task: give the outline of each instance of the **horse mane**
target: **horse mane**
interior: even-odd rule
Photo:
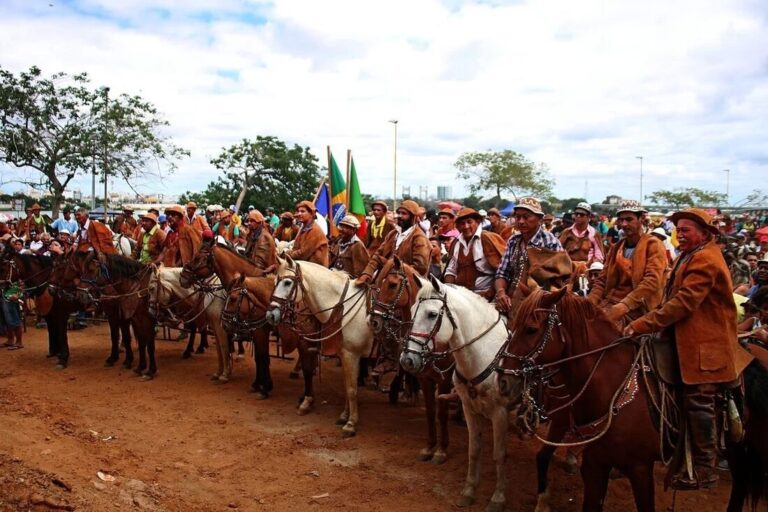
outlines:
[[[215,240],[214,245],[217,247],[224,249],[241,260],[248,263],[250,267],[254,267],[257,265],[253,261],[237,251],[232,245],[228,243],[223,243]]]
[[[35,254],[23,253],[16,253],[15,256],[19,258],[23,263],[26,268],[34,261],[36,261],[43,265],[43,267],[53,267],[53,259],[49,256]]]
[[[134,276],[144,269],[145,265],[131,258],[116,254],[108,254],[107,257],[111,274],[117,278],[129,278]]]

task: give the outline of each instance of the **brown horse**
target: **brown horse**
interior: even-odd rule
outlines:
[[[584,486],[583,511],[602,511],[611,469],[616,468],[629,478],[638,511],[655,511],[653,466],[656,461],[661,460],[659,416],[655,413],[657,405],[655,376],[646,372],[637,345],[621,337],[618,327],[606,317],[605,313],[585,299],[575,296],[563,288],[552,293],[536,289],[522,302],[501,367],[500,387],[504,394],[523,395],[522,414],[531,430],[552,411],[545,411],[540,397],[550,376],[557,372],[571,400],[558,408],[569,410],[573,419],[572,432],[584,447],[581,470]],[[746,428],[748,433],[745,445],[728,445],[728,459],[734,479],[728,512],[741,511],[746,496],[750,491],[755,498],[765,492],[763,476],[766,458],[762,448],[768,408],[766,396],[754,394],[754,389],[768,385],[768,373],[755,363],[748,369],[746,405],[751,412]],[[746,463],[758,460],[758,465]]]
[[[420,287],[415,269],[395,256],[386,262],[377,275],[372,292],[372,304],[369,321],[380,343],[393,343],[398,345],[407,333],[411,315],[410,309],[415,304],[417,292]],[[427,445],[419,454],[419,460],[441,464],[446,461],[449,441],[448,424],[448,401],[436,399],[436,394],[447,394],[451,391],[454,362],[452,357],[448,357],[415,374],[420,386],[424,393],[428,439]],[[439,422],[439,440],[438,434],[436,418]]]
[[[244,276],[253,277],[261,277],[265,275],[264,270],[258,267],[249,259],[239,254],[232,248],[215,240],[210,240],[205,242],[200,250],[188,264],[184,265],[180,278],[181,285],[187,287],[193,286],[202,287],[208,286],[206,282],[214,274],[218,276],[228,295],[234,283]],[[254,354],[256,369],[256,375],[250,389],[260,398],[266,398],[273,388],[273,384],[270,373],[269,342],[270,326],[263,324],[252,332],[252,339],[254,343]],[[232,370],[231,349],[230,340],[228,336],[225,340],[219,340],[218,348],[225,364],[223,373],[218,376],[218,380],[225,382],[230,378]],[[225,329],[230,336],[236,334],[225,324]]]
[[[102,255],[98,258],[94,252],[76,252],[71,255],[58,280],[63,289],[79,289],[77,296],[82,306],[89,307],[107,304],[106,311],[114,311],[119,318],[130,323],[138,342],[139,356],[139,365],[133,370],[144,380],[152,380],[157,372],[155,353],[155,321],[149,311],[148,283],[153,270],[151,266],[146,266],[130,258],[115,254]],[[126,355],[126,365],[130,364]]]

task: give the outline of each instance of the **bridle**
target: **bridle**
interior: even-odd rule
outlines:
[[[285,281],[290,281],[292,285],[290,292],[287,297],[279,297],[275,296],[274,291],[270,301],[278,305],[281,320],[295,329],[297,326],[297,318],[298,316],[296,307],[299,288],[303,292],[307,291],[304,286],[300,264],[295,264],[294,268],[288,267],[285,270],[293,275],[285,275],[280,277],[276,280],[275,291],[277,291],[278,286]]]
[[[409,303],[412,291],[407,274],[402,270],[398,270],[393,272],[389,272],[385,278],[391,275],[396,276],[400,278],[394,298],[391,302],[384,302],[380,300],[381,288],[375,287],[371,289],[371,298],[368,313],[372,318],[373,329],[376,334],[384,334],[385,339],[392,340],[402,344],[404,339],[401,334],[404,327],[411,324],[411,322],[403,319],[398,314],[398,305],[404,293],[408,292]]]
[[[266,313],[269,304],[264,304],[253,294],[249,291],[243,282],[240,286],[234,287],[227,296],[221,315],[221,323],[226,331],[233,334],[236,339],[251,340],[255,331],[264,327],[268,323]],[[243,316],[241,313],[244,300],[247,304],[247,313]],[[258,309],[263,310],[264,314],[258,315],[253,312]],[[233,301],[233,296],[236,297]]]

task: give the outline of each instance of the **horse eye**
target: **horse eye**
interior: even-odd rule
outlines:
[[[388,288],[392,289],[396,288],[397,285],[394,283],[390,283],[392,282],[388,283]]]
[[[529,325],[525,327],[525,330],[526,334],[531,335],[536,334],[538,331],[538,327],[536,326]]]
[[[431,318],[436,318],[438,316],[437,312],[433,311],[429,311],[431,312],[428,312],[428,318],[433,319]]]

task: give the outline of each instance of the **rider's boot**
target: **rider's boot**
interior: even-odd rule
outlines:
[[[717,442],[716,423],[716,386],[712,384],[702,384],[694,386],[686,386],[683,392],[683,404],[689,435],[690,433],[692,458],[695,476],[691,478],[686,472],[684,467],[674,476],[671,484],[673,488],[681,490],[714,488],[719,478],[715,471],[715,465],[717,457],[716,446]]]

